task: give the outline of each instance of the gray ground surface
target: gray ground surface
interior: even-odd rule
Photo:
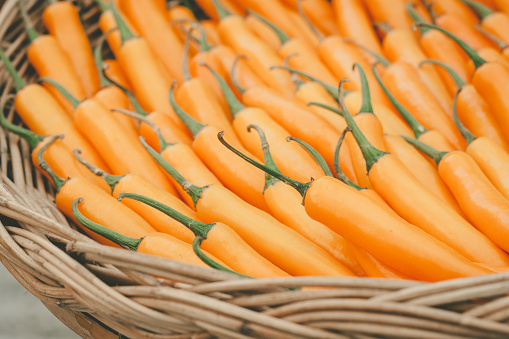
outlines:
[[[80,338],[76,334],[59,321],[53,314],[46,309],[42,303],[22,286],[16,280],[0,262],[0,339],[37,339],[41,338],[62,339],[68,339]]]

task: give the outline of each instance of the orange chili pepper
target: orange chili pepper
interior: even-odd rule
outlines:
[[[453,15],[458,18],[459,18],[469,26],[473,26],[479,23],[479,20],[473,11],[466,5],[459,0],[436,0],[432,2],[431,7],[436,14],[440,16],[445,14],[449,14]]]
[[[363,249],[353,245],[350,245],[352,251],[357,261],[366,273],[367,277],[381,278],[398,279],[415,280],[409,276],[398,271],[386,265],[377,259],[372,255]]]
[[[298,11],[302,18],[307,17],[320,31],[323,35],[331,35],[339,33],[335,21],[330,3],[326,0],[307,0],[303,1],[299,0],[284,0],[285,4],[295,11]]]
[[[250,12],[244,19],[246,24],[249,28],[257,37],[265,42],[273,51],[277,53],[277,52],[281,46],[281,40],[278,36],[276,32],[275,32],[267,25],[263,21],[258,18],[254,12]]]
[[[406,5],[406,0],[397,0],[388,2],[383,0],[365,0],[365,5],[374,22],[379,23],[387,23],[391,27],[411,31],[412,21],[405,8],[405,7],[412,6],[411,2]]]
[[[204,10],[208,17],[216,21],[220,21],[220,17],[218,14],[213,0],[196,0],[197,4]],[[232,0],[221,0],[221,5],[229,12],[240,16],[244,15],[243,4],[238,4]]]
[[[444,29],[449,31],[453,33],[459,37],[463,40],[469,45],[476,50],[487,47],[496,47],[496,45],[480,33],[480,32],[463,20],[463,18],[455,15],[446,13],[436,18],[436,24]]]
[[[200,20],[200,25],[204,30],[206,34],[208,42],[213,45],[219,45],[221,42],[218,29],[216,23],[211,20]]]

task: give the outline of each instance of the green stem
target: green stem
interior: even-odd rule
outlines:
[[[227,17],[233,14],[227,11],[225,7],[220,4],[218,0],[212,0],[212,2],[215,8],[220,20],[222,20]]]
[[[412,130],[416,138],[418,138],[423,134],[429,131],[417,121],[405,107],[401,105],[397,99],[392,95],[381,79],[379,75],[376,70],[376,63],[372,67],[372,71],[377,81],[387,97],[391,102],[397,110],[401,116],[406,122]]]
[[[425,60],[419,63],[419,67],[420,67],[424,64],[430,63],[433,64],[437,65],[445,69],[449,74],[452,78],[458,88],[461,88],[467,85],[466,83],[451,67],[440,61],[434,60]]]
[[[508,43],[507,43],[496,36],[482,27],[481,25],[477,24],[473,26],[480,32],[488,38],[497,44],[500,49],[502,50],[508,47]]]
[[[280,39],[281,45],[283,45],[291,39],[280,29],[275,25],[265,18],[254,11],[248,8],[247,13],[248,13],[261,21],[271,28],[271,29],[278,37]]]
[[[99,0],[94,0],[95,4],[96,2],[100,8],[101,12],[103,13],[109,9],[110,9],[109,5],[104,2],[105,1]]]
[[[405,136],[400,136],[404,139],[409,143],[414,146],[414,147],[428,156],[438,165],[442,159],[448,152],[443,152],[439,151],[428,145],[416,139]]]
[[[325,175],[328,176],[333,177],[333,175],[325,160],[322,155],[311,146],[305,142],[295,137],[289,136],[285,139],[289,142],[293,140],[294,141],[295,141],[305,149],[313,158],[318,164],[321,168]]]
[[[409,2],[406,6],[406,9],[408,13],[414,22],[414,23],[418,23],[425,22],[422,18],[420,18],[418,14],[415,11],[413,7],[413,4]],[[420,27],[420,31],[421,35],[424,35],[428,30],[429,32],[429,28],[424,27]]]
[[[29,39],[31,43],[32,42],[39,37],[39,33],[35,30],[32,20],[30,18],[26,8],[26,0],[19,0],[18,3],[21,15],[23,20],[25,24],[25,29]]]
[[[200,33],[200,39],[198,39],[199,48],[200,52],[205,52],[210,50],[211,48],[212,50],[212,46],[208,43],[206,33],[203,27],[199,23],[195,23],[196,27],[199,29]]]
[[[458,97],[461,91],[461,89],[456,92],[453,102],[453,119],[458,129],[467,142],[467,146],[473,141],[477,138],[477,137],[466,128],[460,120],[457,113],[457,103]]]
[[[305,13],[302,6],[302,0],[297,0],[297,9],[300,16],[303,19],[306,24],[317,37],[319,41],[323,41],[325,37],[315,26],[308,17]]]
[[[174,92],[175,82],[173,82],[169,92],[169,100],[172,107],[175,112],[180,119],[186,126],[191,132],[194,137],[206,126],[196,120],[184,111],[176,102],[174,96]]]
[[[28,143],[32,150],[36,148],[38,144],[44,140],[44,137],[36,134],[29,130],[16,125],[8,121],[4,115],[4,111],[7,101],[13,98],[13,95],[7,95],[1,100],[0,105],[0,125],[9,131],[23,138]]]
[[[387,35],[393,28],[391,27],[389,23],[385,22],[376,22],[372,25],[377,29],[379,30],[385,35]]]
[[[117,28],[114,28],[109,30],[105,33],[98,39],[97,43],[93,52],[94,54],[94,60],[99,74],[100,84],[100,88],[104,88],[112,85],[112,84],[105,76],[103,70],[103,66],[102,47],[108,35],[116,29]]]
[[[296,189],[300,194],[304,197],[307,190],[312,182],[306,183],[302,183],[294,180],[280,173],[280,172],[261,164],[254,160],[248,157],[236,149],[224,140],[224,131],[218,132],[218,138],[221,143],[234,153],[249,163],[256,167],[273,176]]]
[[[235,57],[235,58],[230,71],[230,77],[233,84],[241,94],[242,95],[244,94],[246,90],[240,86],[240,84],[236,81],[235,72],[236,66],[238,62],[241,58],[243,58],[247,60],[248,58],[247,56],[240,54]]]
[[[300,87],[304,84],[305,84],[305,81],[304,81],[297,76],[297,74],[290,72],[290,75],[293,82],[295,83],[297,91],[298,91]],[[290,68],[289,63],[289,59],[298,55],[300,53],[296,52],[294,53],[292,53],[286,56],[283,61],[284,66]]]
[[[131,31],[122,17],[118,11],[114,3],[115,2],[111,0],[111,2],[110,7],[114,15],[117,24],[117,28],[118,28],[121,35],[122,45],[127,41],[133,38],[135,38],[135,36]]]
[[[43,157],[43,154],[55,141],[64,137],[63,135],[55,135],[44,145],[38,150],[37,155],[37,159],[40,169],[47,173],[52,180],[56,188],[56,192],[58,193],[67,180],[60,177],[55,173],[47,163]]]
[[[111,188],[111,192],[113,192],[116,185],[126,174],[122,175],[113,175],[106,172],[100,168],[93,165],[89,163],[81,157],[81,149],[74,149],[73,154],[78,161],[82,164],[95,175],[101,177],[109,186]]]
[[[184,44],[184,50],[183,54],[182,67],[183,71],[184,81],[188,81],[192,79],[192,78],[189,67],[188,61],[189,57],[189,53],[190,41],[193,29],[194,29],[192,25],[191,25],[190,29],[186,32],[186,36]]]
[[[352,133],[361,150],[366,163],[367,172],[369,172],[374,164],[381,158],[389,153],[379,150],[371,144],[367,138],[364,135],[358,126],[348,110],[344,101],[344,95],[342,89],[343,83],[350,80],[345,78],[340,81],[339,88],[339,100],[341,109],[344,113],[344,117],[348,125],[352,129]]]
[[[478,54],[475,50],[455,35],[448,31],[436,25],[431,24],[427,23],[418,23],[414,26],[420,27],[422,26],[438,30],[446,35],[455,41],[465,52],[468,56],[473,62],[476,69],[483,65],[486,61],[481,57]]]
[[[336,108],[322,103],[316,102],[310,102],[306,105],[309,106],[317,106],[331,111],[343,117],[344,117],[344,113],[340,110]]]
[[[157,136],[159,141],[160,147],[160,153],[162,153],[167,147],[177,144],[175,143],[171,143],[167,142],[165,138],[163,136],[160,129],[154,122],[150,120],[145,116],[140,115],[137,113],[133,112],[123,109],[112,109],[112,110],[126,115],[139,120],[147,124],[154,132]]]
[[[83,198],[76,198],[72,203],[72,212],[74,216],[84,227],[122,247],[135,252],[144,238],[138,239],[128,237],[105,227],[88,219],[79,211],[78,206],[79,203],[83,202]]]
[[[362,45],[355,41],[347,38],[343,39],[343,42],[351,44],[355,46],[364,51],[372,56],[381,64],[386,67],[388,67],[391,65],[390,61],[380,54],[377,53],[363,45]]]
[[[494,13],[494,11],[480,3],[468,0],[461,0],[462,2],[468,6],[473,10],[480,16],[482,22],[486,17]]]
[[[350,180],[342,170],[340,166],[340,159],[339,161],[340,150],[344,140],[346,133],[352,130],[348,127],[346,127],[343,131],[338,141],[337,145],[335,149],[334,158],[334,166],[336,174],[336,178],[353,188],[357,190],[361,190],[362,188]]]
[[[247,128],[248,132],[251,132],[251,128],[252,129],[256,130],[261,140],[262,149],[264,157],[265,166],[272,169],[272,170],[282,174],[278,168],[270,152],[269,144],[268,143],[264,132],[259,126],[250,124]],[[263,192],[269,187],[276,183],[280,180],[269,174],[265,172],[265,184]]]
[[[285,66],[274,65],[269,68],[270,69],[283,69],[295,74],[297,74],[306,78],[312,81],[316,82],[326,89],[328,93],[332,95],[337,102],[338,98],[337,90],[334,86],[327,84],[313,76],[299,70]]]
[[[132,104],[136,112],[137,113],[142,116],[147,116],[149,113],[142,108],[141,105],[135,96],[133,92],[132,92],[127,88],[123,86],[112,78],[107,75],[106,70],[107,68],[103,67],[101,72],[106,79],[119,89],[124,92],[124,93]]]
[[[195,209],[197,203],[201,197],[202,193],[208,186],[203,187],[199,187],[195,185],[190,182],[185,178],[168,162],[158,153],[151,147],[147,144],[144,138],[140,136],[139,138],[141,142],[144,147],[159,165],[175,180],[190,197],[193,202]]]
[[[10,60],[5,53],[3,49],[0,48],[0,58],[2,61],[5,68],[6,69],[13,80],[16,92],[17,92],[27,85],[27,83],[16,71],[14,66]]]
[[[69,101],[74,108],[75,109],[79,106],[80,102],[77,98],[73,96],[70,92],[59,83],[53,79],[48,77],[42,77],[37,80],[40,82],[44,82],[48,83],[57,89],[65,98],[65,99]]]
[[[236,97],[235,95],[224,79],[211,67],[204,62],[200,62],[199,65],[204,66],[212,73],[220,87],[223,94],[227,102],[234,119],[239,113],[239,112],[246,108]]]
[[[359,113],[369,113],[374,114],[373,108],[372,106],[370,93],[368,81],[365,72],[360,64],[356,62],[353,67],[355,69],[356,67],[359,71],[361,82],[362,104]]]

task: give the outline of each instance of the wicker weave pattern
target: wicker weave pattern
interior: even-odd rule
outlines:
[[[375,337],[440,338],[472,337],[495,338],[509,337],[509,283],[509,273],[449,281],[431,284],[409,281],[397,281],[367,278],[319,278],[311,277],[261,280],[241,279],[222,272],[99,245],[75,230],[53,205],[53,191],[31,164],[29,147],[23,140],[0,129],[0,216],[0,259],[18,281],[53,311],[60,310],[67,312],[61,319],[83,337],[107,337],[115,332],[134,338],[207,338],[213,336],[228,338],[268,337],[273,338],[371,338]],[[26,39],[15,0],[7,0],[0,11],[0,41],[19,71],[29,80],[35,77],[25,58]],[[98,9],[89,1],[83,1],[83,19],[92,39],[98,35],[97,25],[87,25],[97,19]],[[3,67],[0,73],[2,97],[13,91],[13,84]],[[44,1],[29,1],[30,11],[38,25]],[[76,321],[65,321],[73,316],[80,326],[76,326]],[[298,289],[305,286],[326,287]],[[97,322],[110,328],[105,330]],[[9,118],[15,118],[12,109]]]

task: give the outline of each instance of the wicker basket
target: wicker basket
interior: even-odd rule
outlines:
[[[375,337],[436,338],[472,337],[493,338],[509,337],[509,273],[432,283],[365,278],[332,278],[310,277],[260,280],[239,278],[225,273],[100,245],[75,230],[54,206],[52,189],[31,164],[29,147],[23,140],[0,129],[0,172],[0,260],[18,281],[63,322],[81,336],[88,338],[112,338],[120,334],[133,338],[205,338],[217,336],[223,338],[371,338]],[[20,72],[28,79],[34,79],[34,71],[29,67],[25,57],[26,38],[16,4],[17,0],[6,0],[0,11],[0,41]],[[83,20],[92,39],[98,35],[97,25],[88,23],[97,21],[98,8],[90,1],[82,1]],[[29,1],[30,11],[40,30],[40,17],[45,1]],[[3,68],[0,74],[2,97],[13,91],[13,83]],[[329,287],[317,289],[296,289],[305,286]],[[18,120],[11,111],[10,118]]]

